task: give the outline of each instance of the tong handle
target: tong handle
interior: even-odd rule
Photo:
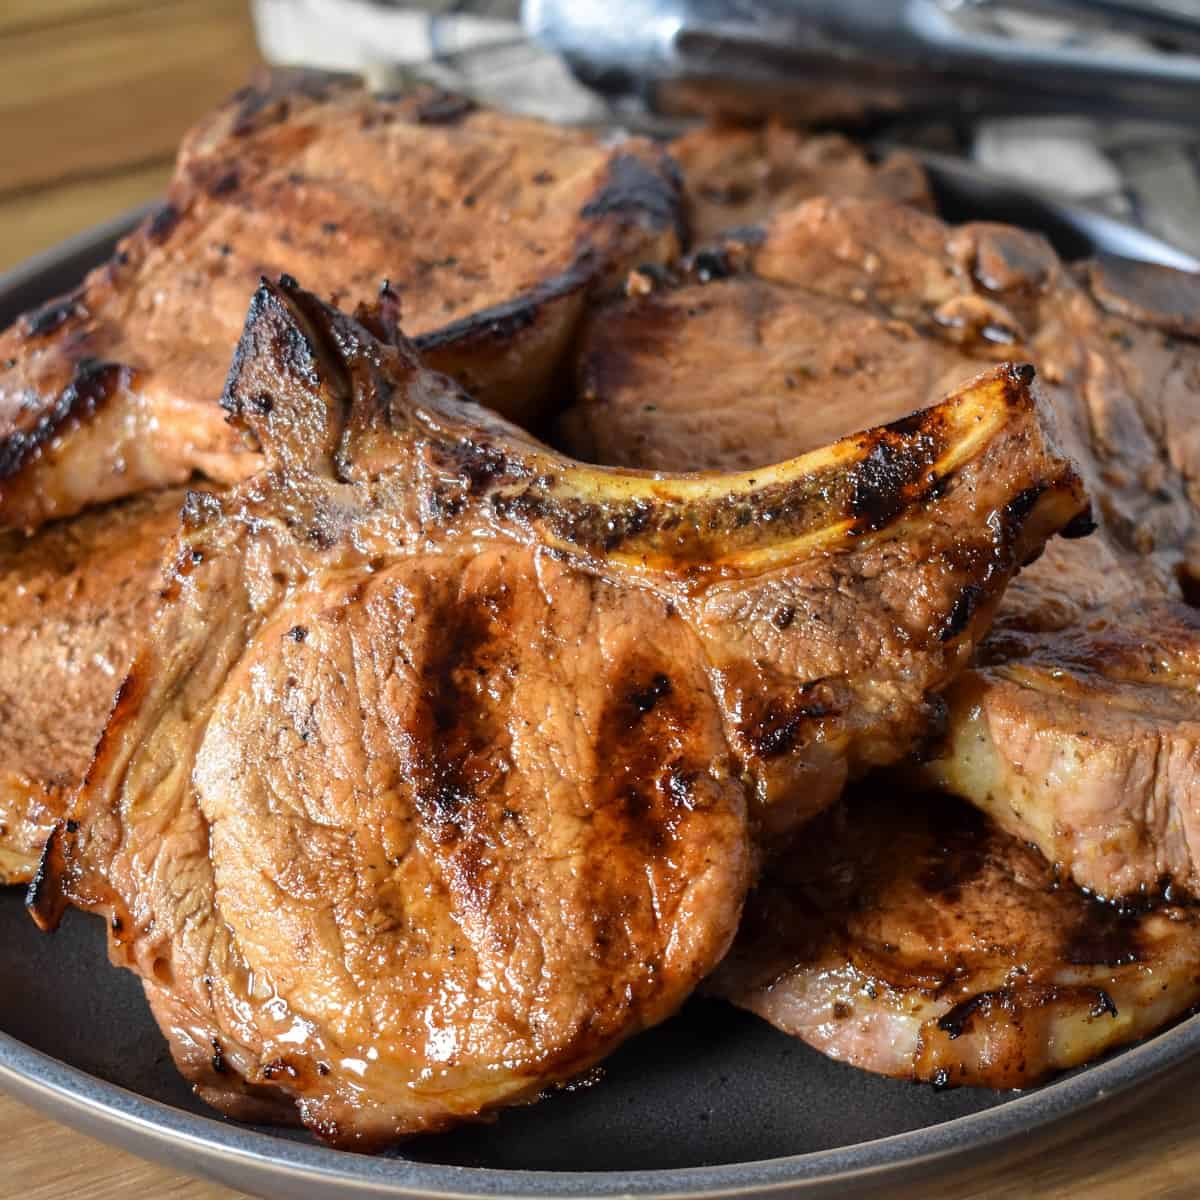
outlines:
[[[1055,16],[1113,31],[1126,32],[1193,52],[1200,52],[1200,12],[1193,3],[1184,8],[1185,0],[1175,4],[1133,0],[1007,0],[1007,7],[1041,15]],[[986,10],[990,5],[988,0],[966,0],[976,7]]]
[[[584,82],[608,94],[634,93],[657,84],[706,81],[734,86],[747,96],[760,89],[778,104],[780,88],[823,82],[906,96],[909,105],[1005,112],[1067,111],[1132,115],[1192,124],[1200,122],[1200,56],[1103,52],[1087,48],[1039,45],[970,28],[970,9],[986,11],[986,5],[932,0],[637,0],[621,5],[618,17],[607,0],[526,0],[523,11],[526,30],[563,55]],[[1016,0],[1024,8],[1078,8],[1082,0]],[[1152,20],[1144,7],[1121,0],[1099,0],[1109,11],[1138,9],[1142,21]],[[1199,34],[1200,25],[1181,16],[1168,25]]]

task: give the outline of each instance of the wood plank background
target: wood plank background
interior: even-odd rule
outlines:
[[[0,270],[161,192],[181,133],[211,106],[242,84],[257,58],[246,0],[0,0]]]
[[[161,192],[178,138],[191,122],[243,81],[257,59],[246,0],[0,0],[0,270]],[[1198,1071],[1140,1110],[1098,1126],[1073,1144],[1040,1155],[1018,1169],[1007,1165],[981,1171],[966,1182],[931,1181],[913,1194],[1016,1200],[1035,1195],[1052,1200],[1183,1200],[1200,1196],[1200,1075]],[[0,1197],[4,1200],[108,1200],[167,1197],[177,1200],[237,1200],[231,1191],[188,1179],[82,1137],[0,1095]]]

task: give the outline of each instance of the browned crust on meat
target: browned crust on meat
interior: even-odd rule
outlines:
[[[365,1150],[529,1099],[673,1011],[727,950],[752,869],[751,831],[770,820],[773,795],[807,773],[819,808],[871,763],[895,760],[922,734],[938,693],[968,656],[1013,568],[1083,507],[1077,479],[1053,447],[1028,370],[1013,364],[985,375],[932,410],[779,465],[740,475],[658,475],[588,469],[463,400],[451,380],[426,371],[397,332],[390,345],[287,279],[259,287],[224,395],[231,421],[262,444],[267,469],[217,503],[188,505],[161,614],[123,686],[72,815],[57,831],[30,908],[44,925],[58,917],[56,893],[110,917],[110,955],[162,990],[154,1001],[178,1060],[214,1102],[245,1112],[242,1089],[222,1087],[218,1062],[249,1084],[292,1097],[307,1127],[337,1145]],[[791,630],[780,614],[789,597],[807,616]],[[362,1046],[376,1053],[378,1069],[351,1055]],[[782,701],[773,715],[758,704],[766,692]],[[821,614],[847,634],[831,642]],[[981,589],[960,614],[966,584]]]
[[[36,874],[27,893],[26,908],[35,923],[46,933],[57,928],[66,909],[71,905],[110,909],[110,921],[118,935],[128,920],[124,906],[103,875],[83,870],[79,849],[79,823],[72,817],[66,817],[56,823],[48,839]],[[106,771],[113,769],[113,760],[124,728],[136,713],[144,687],[138,674],[132,668],[118,688],[109,717],[80,788],[86,788]]]
[[[807,133],[774,119],[758,127],[720,123],[693,130],[671,144],[671,152],[681,165],[692,241],[701,245],[734,228],[761,224],[778,212],[817,195],[888,200],[932,211],[934,201],[922,166],[908,154],[892,153],[877,164],[870,162],[859,147],[841,135]]]
[[[389,275],[394,295],[407,292],[408,320],[435,366],[454,374],[479,399],[531,425],[558,386],[561,366],[587,295],[614,286],[639,260],[663,261],[679,251],[682,235],[680,185],[667,152],[640,138],[606,149],[588,134],[486,112],[439,90],[422,86],[400,96],[371,97],[347,79],[316,72],[265,72],[186,136],[166,202],[70,295],[42,306],[0,336],[0,524],[31,529],[44,520],[151,486],[182,483],[194,469],[231,483],[257,470],[260,459],[226,430],[212,404],[238,332],[229,302],[192,308],[200,334],[181,328],[178,343],[164,344],[156,313],[179,291],[229,289],[245,274],[247,296],[258,273],[289,271],[319,292],[337,292],[348,307],[369,303]],[[54,472],[72,472],[70,456],[101,406],[149,404],[139,447],[105,445],[89,458],[112,457],[92,482],[57,488]],[[508,228],[513,196],[491,185],[507,157],[514,162],[564,162],[561,184],[548,169],[512,182],[541,198],[561,195],[553,222]],[[415,243],[405,221],[428,224],[445,209],[462,226],[473,219],[472,180],[488,203],[477,214],[481,240],[494,223],[506,254],[463,253],[452,233],[443,247],[425,236]],[[423,169],[407,181],[385,152],[418,137],[460,139],[463,153],[442,155],[446,179]],[[338,123],[366,141],[361,160],[340,164],[333,129]],[[420,202],[388,208],[387,170]],[[276,215],[269,235],[258,227],[267,211]],[[140,288],[150,292],[154,303],[130,303]],[[371,252],[348,256],[354,237]],[[117,423],[97,436],[119,442]],[[157,477],[138,477],[152,457]]]
[[[840,1060],[889,1075],[946,1086],[1026,1087],[1144,1035],[1187,1011],[1200,997],[1200,977],[1193,966],[1200,941],[1200,910],[1176,904],[1115,907],[1074,890],[1039,853],[960,801],[929,794],[906,797],[901,807],[884,791],[865,786],[843,806],[814,821],[789,857],[780,857],[750,899],[736,946],[711,983],[712,989]]]
[[[0,535],[0,628],[4,653],[0,658],[0,882],[28,883],[47,833],[82,777],[107,716],[115,688],[139,638],[158,608],[162,552],[176,532],[183,491],[165,490],[100,508],[43,527],[31,536],[11,531]]]
[[[1172,334],[1200,339],[1200,274],[1103,254],[1083,266],[1082,272],[1093,296],[1106,311]]]
[[[17,431],[0,440],[0,485],[13,479],[25,468],[35,461],[43,447],[70,427],[88,420],[113,394],[123,382],[127,387],[133,376],[132,368],[115,363],[101,361],[85,356],[74,362],[72,380],[60,391],[50,407],[28,431]]]

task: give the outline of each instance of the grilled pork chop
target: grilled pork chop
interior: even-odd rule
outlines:
[[[285,280],[257,292],[225,394],[232,417],[263,445],[268,468],[224,499],[198,498],[185,513],[166,602],[123,687],[70,821],[55,827],[30,904],[41,923],[51,925],[64,898],[108,917],[112,958],[139,973],[180,1066],[206,1099],[231,1114],[290,1112],[329,1142],[368,1147],[529,1099],[674,1010],[727,950],[751,874],[751,843],[833,801],[846,777],[909,751],[950,674],[965,662],[1009,574],[1082,507],[1077,479],[1045,443],[1026,370],[1002,367],[924,414],[751,475],[663,477],[583,468],[465,401],[449,382]]]
[[[928,794],[897,805],[894,796],[875,789],[819,817],[788,859],[781,859],[750,899],[733,952],[708,986],[834,1058],[880,1073],[945,1085],[1024,1087],[1157,1030],[1200,1001],[1200,915],[1195,908],[1167,907],[1152,911],[1118,911],[1063,885],[1041,855],[960,801]]]
[[[1053,404],[1064,445],[1083,471],[1100,530],[1081,542],[1056,541],[1007,593],[996,624],[1013,636],[992,640],[980,670],[951,689],[947,745],[921,772],[923,783],[950,788],[985,808],[1009,831],[1034,842],[1080,884],[1110,897],[1173,883],[1196,891],[1200,826],[1192,798],[1200,788],[1195,730],[1200,704],[1193,686],[1196,618],[1184,602],[1197,596],[1200,480],[1200,280],[1168,269],[1106,261],[1072,272],[1034,235],[994,225],[951,227],[916,211],[867,203],[814,201],[776,219],[766,230],[697,255],[681,278],[657,282],[644,273],[634,296],[599,311],[585,330],[578,402],[561,427],[567,448],[596,461],[659,469],[750,467],[779,455],[804,451],[860,423],[896,419],[1000,356],[1027,357],[1036,363]]]
[[[376,316],[387,321],[403,308],[409,328],[449,321],[447,328],[424,339],[424,352],[494,402],[527,417],[583,296],[596,270],[664,253],[679,204],[667,168],[643,143],[629,143],[617,158],[577,134],[471,112],[463,103],[430,93],[377,102],[335,79],[283,73],[261,81],[191,134],[182,152],[169,210],[152,219],[79,294],[32,314],[8,333],[7,398],[20,397],[19,421],[54,394],[55,412],[1,452],[0,503],[26,471],[62,473],[46,511],[69,511],[95,497],[189,474],[192,466],[234,479],[259,461],[223,423],[213,403],[237,329],[231,322],[264,265],[303,262],[322,286],[360,299],[372,295],[383,263],[393,276]],[[164,521],[147,530],[138,506],[112,508],[95,520],[48,535],[43,545],[0,540],[0,568],[10,594],[58,566],[65,538],[73,544],[55,595],[75,589],[90,597],[88,619],[57,628],[54,672],[74,671],[72,683],[33,691],[15,681],[4,696],[8,775],[0,797],[0,881],[27,882],[64,789],[77,782],[109,704],[115,671],[148,612],[129,603],[135,591],[148,606],[176,498],[163,498]],[[781,128],[764,133],[698,132],[677,143],[699,202],[742,219],[822,182],[825,189],[918,196],[923,183],[916,165],[896,157],[875,172],[843,138],[804,138]],[[761,151],[769,164],[732,214],[730,176]],[[11,664],[27,671],[28,614],[10,614]],[[588,203],[596,209],[585,221],[578,212],[589,171],[610,176]],[[557,278],[573,218],[584,256]],[[530,246],[529,233],[565,197],[566,207],[539,236],[546,246]],[[503,296],[511,285],[511,303],[462,320],[459,314]],[[102,548],[116,540],[122,545],[116,579]],[[108,673],[82,677],[96,655]],[[418,254],[403,244],[408,228],[419,236]],[[16,519],[31,525],[42,517],[30,509]],[[51,754],[44,739],[53,731],[60,748]],[[66,394],[55,381],[72,374]],[[538,156],[556,159],[551,172]]]
[[[185,481],[195,470],[229,483],[257,469],[258,457],[228,425],[217,403],[247,301],[261,275],[290,271],[349,308],[374,301],[386,279],[385,309],[398,307],[430,363],[453,374],[483,400],[526,422],[533,418],[588,293],[636,263],[661,260],[679,250],[680,200],[674,167],[664,151],[639,138],[607,145],[587,133],[471,108],[467,101],[425,89],[393,98],[374,97],[336,77],[283,71],[242,91],[185,138],[166,206],[122,243],[112,261],[90,274],[78,291],[23,318],[0,337],[0,526],[30,528],[108,499]]]
[[[840,135],[804,134],[777,121],[754,127],[715,124],[691,132],[671,143],[671,153],[682,168],[688,225],[693,242],[704,244],[731,229],[759,224],[813,196],[876,198],[932,210],[933,203],[926,174],[915,158],[903,153],[892,153],[877,165],[871,164],[858,146]]]
[[[30,538],[15,532],[0,534],[0,883],[25,883],[31,878],[53,822],[62,815],[66,794],[81,781],[111,707],[113,696],[127,669],[135,641],[149,627],[160,597],[162,554],[177,530],[184,492],[172,490],[118,502],[46,527]]]

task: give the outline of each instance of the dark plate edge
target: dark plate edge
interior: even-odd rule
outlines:
[[[11,308],[14,297],[21,297],[24,292],[35,292],[40,300],[45,300],[76,285],[91,268],[98,265],[107,256],[120,238],[132,231],[141,220],[159,206],[159,202],[151,202],[128,211],[32,256],[0,275],[0,311]],[[6,319],[0,314],[0,330],[5,327],[20,310]]]
[[[456,1199],[501,1196],[515,1200],[562,1200],[630,1195],[670,1198],[847,1194],[847,1190],[886,1182],[890,1188],[945,1166],[998,1155],[1023,1138],[1025,1152],[1075,1118],[1089,1118],[1162,1081],[1200,1051],[1200,1015],[1109,1060],[994,1108],[908,1133],[833,1150],[769,1160],[701,1168],[623,1172],[544,1172],[441,1166],[353,1154],[280,1138],[214,1118],[190,1114],[99,1080],[0,1033],[0,1089],[72,1127],[152,1159],[240,1187],[325,1184],[342,1196],[365,1190],[380,1197]]]

